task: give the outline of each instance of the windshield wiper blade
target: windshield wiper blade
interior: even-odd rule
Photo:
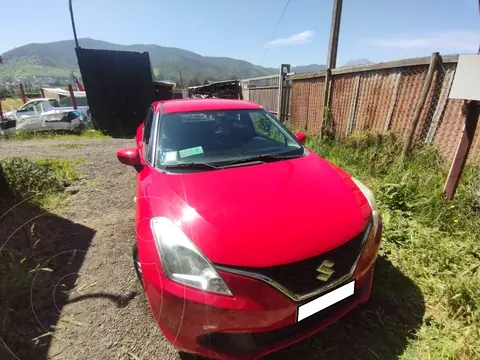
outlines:
[[[205,169],[214,170],[221,169],[221,167],[218,167],[214,165],[206,163],[180,163],[178,164],[164,165],[165,170],[166,169]]]
[[[241,159],[230,161],[229,164],[238,164],[252,162],[258,161],[262,162],[266,162],[270,160],[279,160],[295,158],[302,157],[303,153],[301,154],[290,155],[274,154],[263,154]]]

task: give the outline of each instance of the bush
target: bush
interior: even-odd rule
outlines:
[[[3,173],[8,186],[16,198],[23,198],[32,197],[38,201],[46,197],[60,192],[79,178],[78,174],[71,161],[54,159],[44,159],[35,161],[23,158],[11,158],[2,162]]]

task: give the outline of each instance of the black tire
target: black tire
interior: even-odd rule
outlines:
[[[182,351],[180,351],[179,354],[180,359],[183,360],[208,360],[208,358],[202,357],[194,354],[186,353]]]
[[[140,265],[138,253],[138,248],[136,243],[135,243],[132,248],[132,256],[134,268],[137,276],[143,288],[143,280],[142,271]]]

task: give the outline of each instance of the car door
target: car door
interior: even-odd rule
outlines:
[[[17,122],[17,129],[23,129],[21,130],[31,131],[40,130],[42,126],[41,121],[39,117],[43,110],[43,101],[33,101],[26,104],[20,108],[17,112],[17,116],[19,119]]]

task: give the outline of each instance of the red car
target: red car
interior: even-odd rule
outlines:
[[[120,162],[134,166],[137,171],[135,267],[144,287],[153,315],[167,339],[185,353],[220,359],[254,359],[304,339],[335,321],[369,298],[374,265],[381,237],[381,221],[372,192],[356,179],[303,146],[306,136],[302,133],[294,135],[274,117],[257,105],[246,101],[218,99],[189,99],[153,103],[143,124],[137,129],[136,148],[122,149],[116,153]]]

